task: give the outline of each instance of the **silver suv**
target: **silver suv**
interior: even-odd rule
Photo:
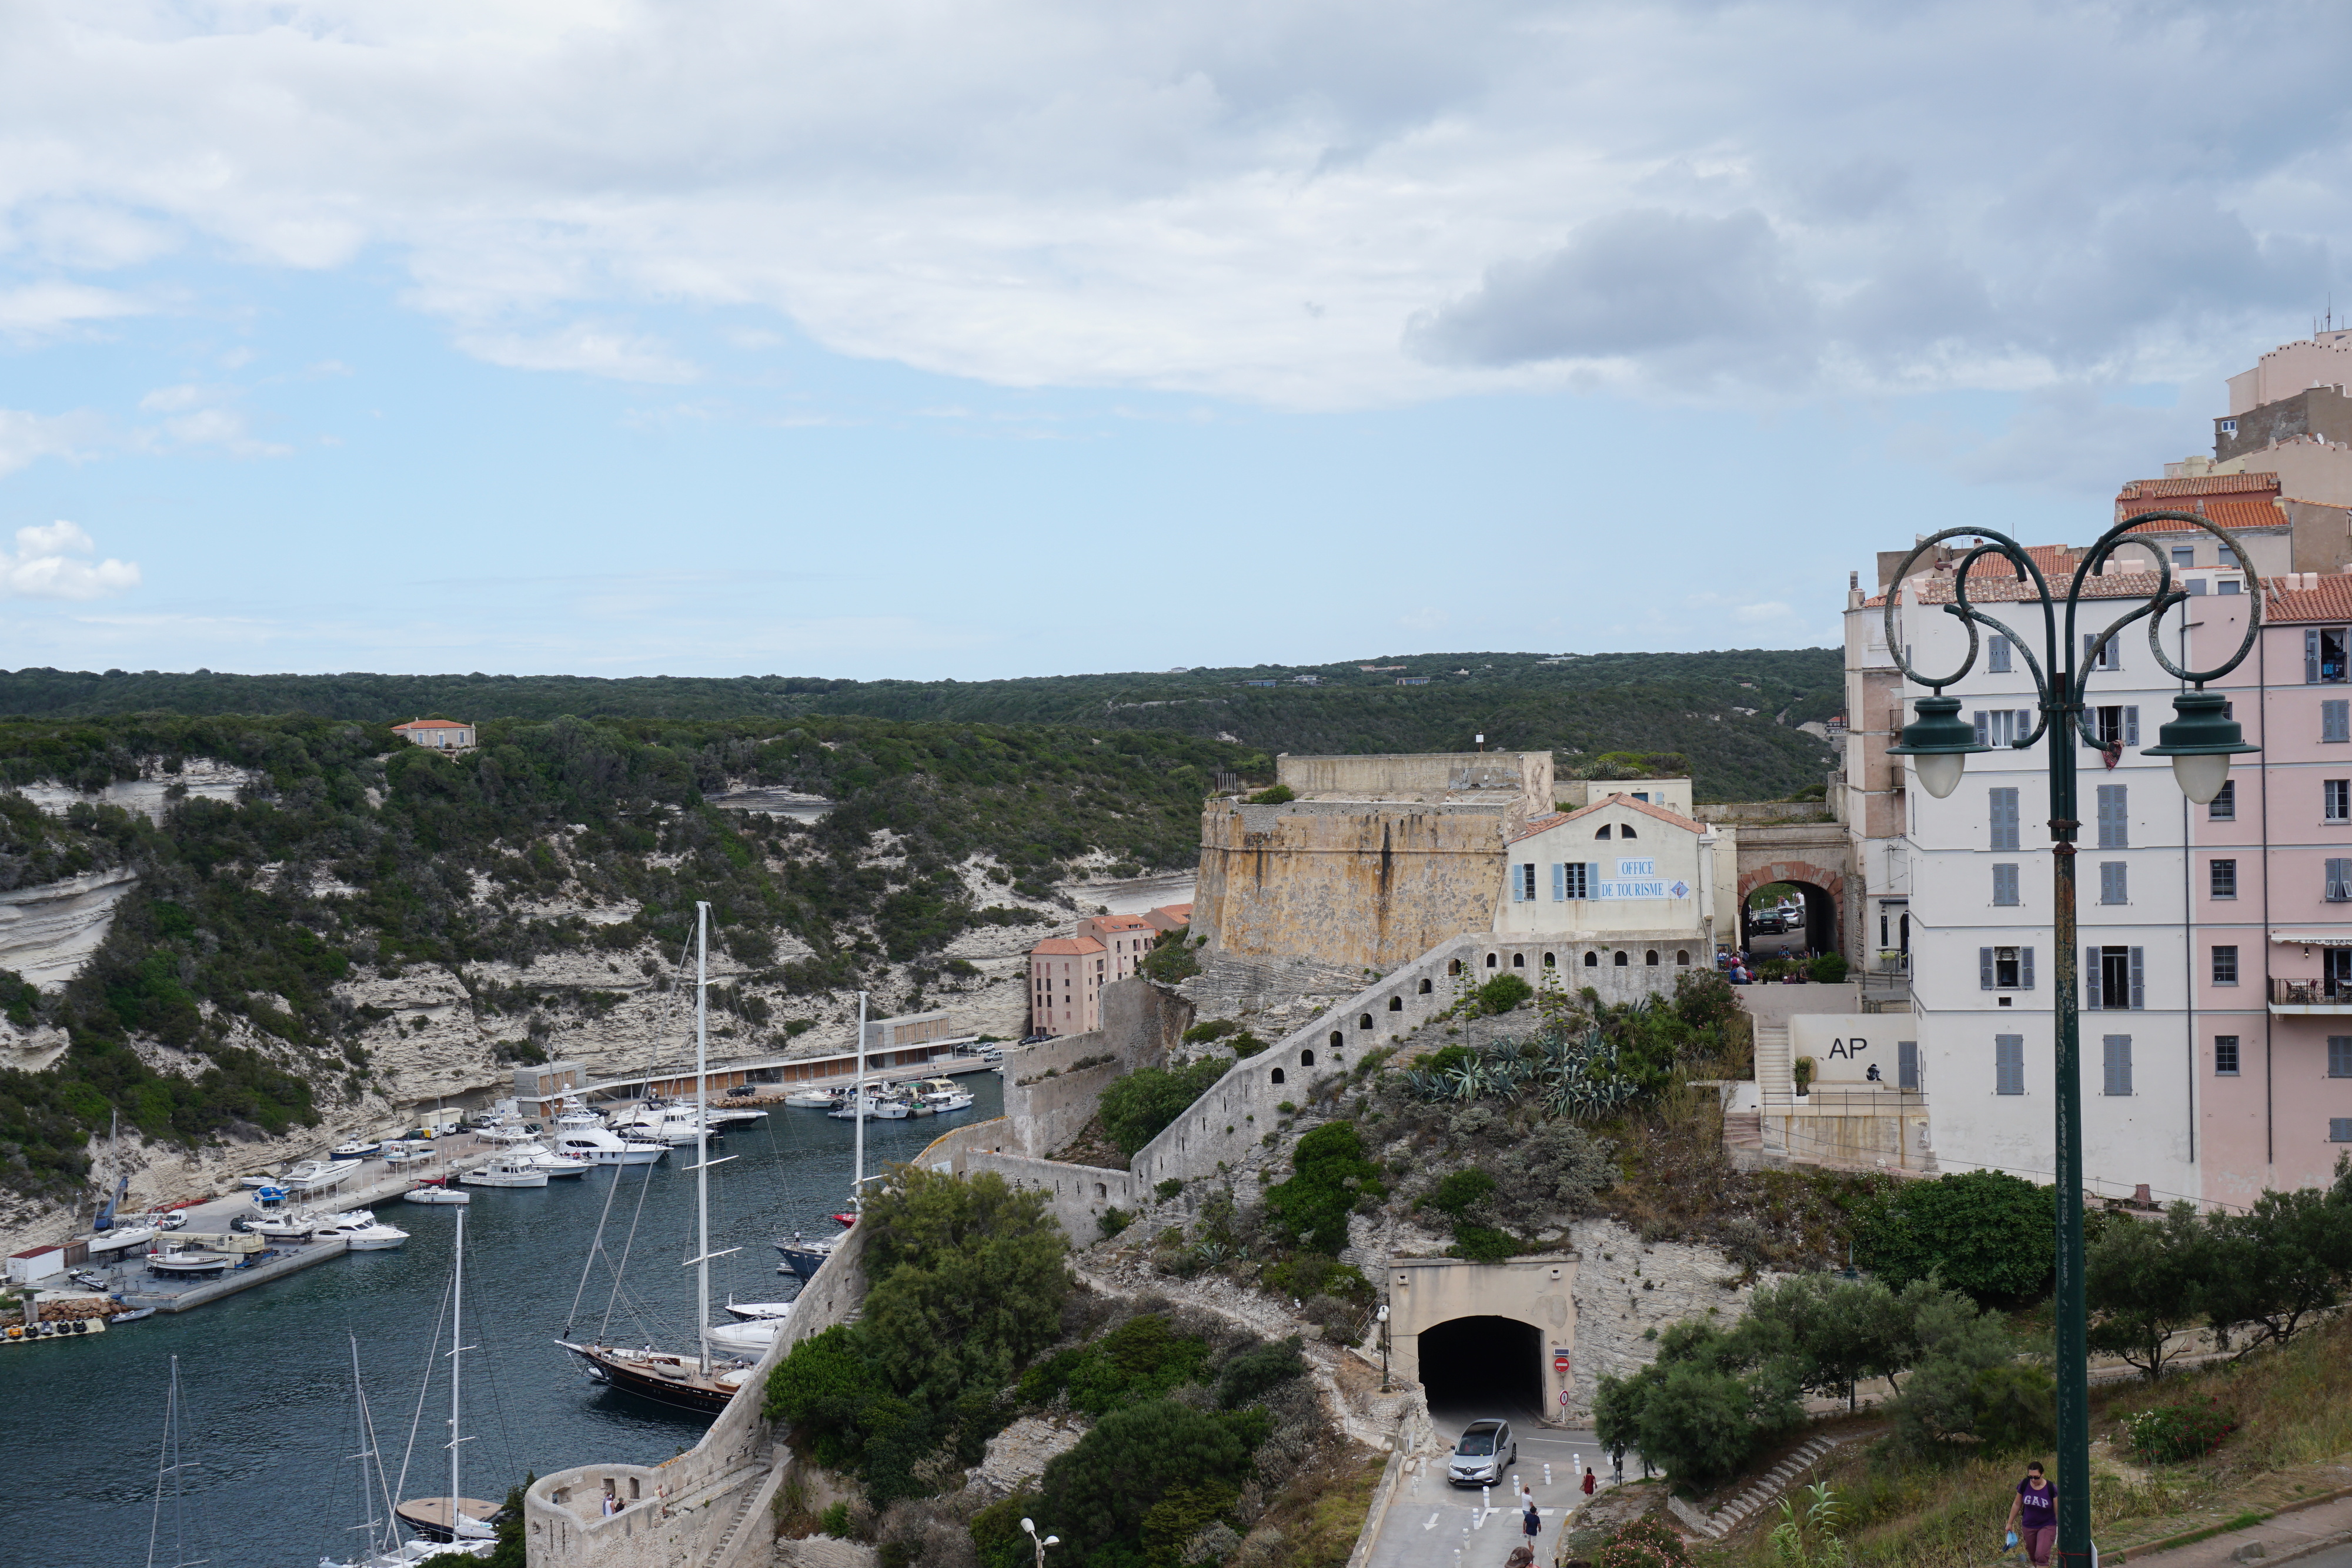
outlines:
[[[1517,1458],[1515,1437],[1507,1422],[1496,1418],[1474,1422],[1465,1432],[1450,1459],[1446,1478],[1454,1485],[1493,1485],[1500,1481],[1507,1468],[1516,1466]]]

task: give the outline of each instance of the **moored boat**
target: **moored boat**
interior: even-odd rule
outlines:
[[[411,1188],[402,1195],[403,1201],[419,1205],[467,1206],[471,1200],[468,1194],[445,1186],[437,1182],[427,1182]]]
[[[509,1159],[501,1159],[460,1174],[458,1180],[465,1186],[514,1188],[542,1188],[548,1185],[548,1172],[532,1165]]]
[[[803,1281],[812,1279],[835,1250],[835,1242],[831,1239],[805,1239],[797,1231],[792,1239],[777,1240],[773,1243],[782,1256],[784,1267]]]
[[[626,1140],[602,1127],[560,1128],[555,1138],[555,1154],[584,1160],[594,1166],[614,1165],[632,1166],[656,1163],[670,1152],[667,1144]]]
[[[831,1110],[842,1098],[840,1091],[830,1089],[803,1089],[786,1095],[784,1103],[788,1107]]]

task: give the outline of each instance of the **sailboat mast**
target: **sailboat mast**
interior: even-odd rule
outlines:
[[[462,1282],[465,1212],[461,1206],[456,1212],[455,1270],[452,1291],[450,1373],[451,1405],[450,1429],[450,1528],[453,1545],[459,1541],[460,1458],[459,1391],[462,1343]]]
[[[709,904],[698,901],[697,956],[698,976],[696,1008],[697,1120],[698,1291],[697,1330],[700,1369],[706,1377],[710,1374],[709,1263],[710,1253],[708,1208],[708,1170],[709,1166],[707,1066],[707,931]]]
[[[853,1095],[855,1138],[853,1188],[850,1208],[853,1214],[861,1213],[863,1181],[863,1129],[866,1113],[864,1092],[866,1061],[866,992],[858,992],[858,1018],[856,1034],[856,1077]]]

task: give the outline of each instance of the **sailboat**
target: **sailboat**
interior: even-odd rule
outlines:
[[[698,901],[697,938],[696,1055],[698,1084],[694,1120],[697,1186],[697,1255],[685,1261],[697,1269],[696,1352],[689,1354],[577,1343],[561,1337],[556,1342],[578,1359],[589,1379],[679,1408],[715,1417],[752,1375],[749,1360],[713,1358],[709,1263],[739,1249],[712,1252],[709,1234],[709,1170],[717,1163],[709,1155],[707,1052],[707,943],[709,904]]]
[[[202,1549],[190,1539],[189,1503],[184,1472],[200,1468],[194,1461],[182,1459],[182,1404],[176,1354],[170,1357],[170,1381],[151,1520],[147,1568],[195,1568],[210,1560],[205,1556],[190,1557],[190,1551]],[[165,1501],[167,1482],[170,1495],[169,1542],[165,1542]]]
[[[445,1543],[444,1550],[480,1557],[495,1549],[495,1529],[489,1521],[500,1506],[495,1502],[463,1497],[460,1483],[462,1446],[460,1389],[463,1344],[462,1298],[465,1209],[457,1210],[451,1296],[449,1366],[450,1370],[449,1491],[446,1497],[429,1497],[402,1500],[394,1511],[395,1516],[427,1542]]]
[[[363,1519],[351,1530],[365,1532],[365,1543],[359,1557],[340,1563],[323,1555],[318,1568],[403,1568],[453,1552],[479,1557],[488,1555],[496,1543],[470,1541],[457,1547],[431,1540],[402,1541],[390,1498],[392,1483],[382,1459],[361,1374],[356,1335],[350,1336],[360,1448],[357,1455]]]

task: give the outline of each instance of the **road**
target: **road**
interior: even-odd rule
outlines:
[[[1456,1382],[1433,1397],[1432,1421],[1449,1452],[1466,1426],[1480,1418],[1501,1417],[1514,1426],[1519,1463],[1490,1494],[1452,1486],[1445,1479],[1445,1456],[1423,1456],[1415,1470],[1402,1477],[1369,1558],[1368,1568],[1500,1568],[1512,1548],[1523,1542],[1522,1509],[1514,1502],[1515,1484],[1525,1485],[1538,1505],[1543,1529],[1536,1546],[1538,1564],[1550,1563],[1563,1527],[1583,1499],[1580,1489],[1583,1467],[1594,1469],[1601,1488],[1612,1483],[1608,1459],[1592,1431],[1540,1427],[1538,1413],[1506,1385],[1481,1387]],[[1638,1458],[1628,1454],[1629,1474],[1639,1477]]]

